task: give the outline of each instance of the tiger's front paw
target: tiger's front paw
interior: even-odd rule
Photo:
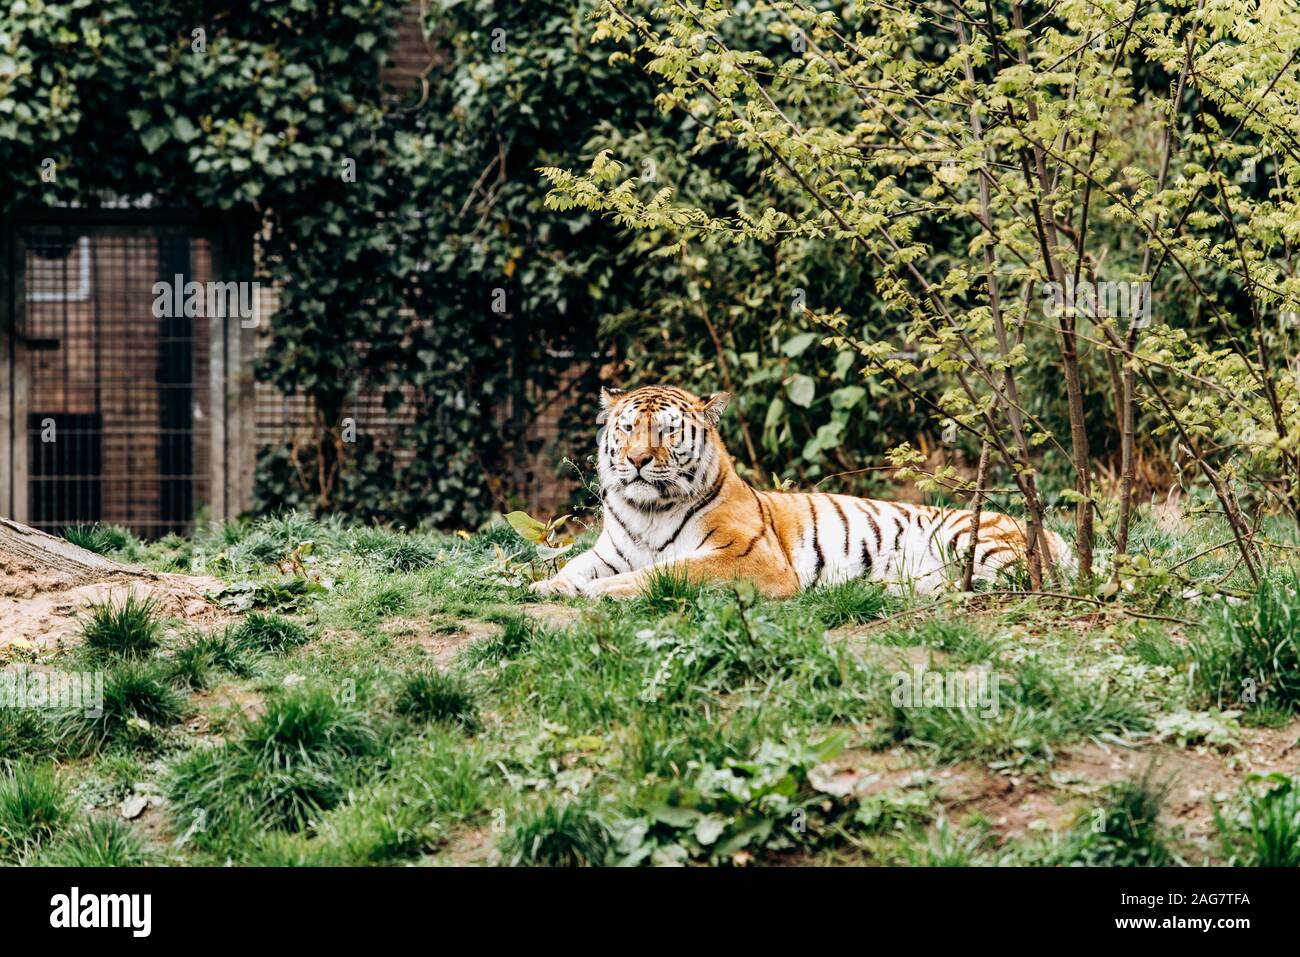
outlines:
[[[590,598],[608,597],[618,599],[635,597],[640,591],[640,581],[636,576],[622,574],[604,578],[593,579],[580,587],[581,593]]]
[[[572,597],[577,596],[580,592],[579,586],[562,576],[556,576],[549,579],[534,582],[530,586],[530,592],[542,596],[553,596]]]

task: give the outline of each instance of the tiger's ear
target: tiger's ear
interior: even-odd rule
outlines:
[[[701,413],[710,426],[716,426],[723,412],[727,406],[732,396],[729,392],[712,393],[702,404],[700,409]]]
[[[602,387],[600,394],[600,410],[596,420],[597,424],[602,424],[607,420],[609,410],[613,403],[626,394],[626,390]]]

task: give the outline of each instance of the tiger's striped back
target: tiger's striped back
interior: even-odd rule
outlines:
[[[796,573],[801,588],[865,577],[927,592],[939,589],[946,580],[959,578],[974,537],[975,541],[975,577],[986,581],[1026,556],[1026,529],[1022,523],[1004,514],[985,511],[980,514],[978,537],[974,536],[975,513],[969,510],[889,502],[839,494],[762,492],[756,493],[775,523],[782,550]],[[1049,531],[1047,544],[1055,558],[1069,566],[1069,550],[1063,539]]]

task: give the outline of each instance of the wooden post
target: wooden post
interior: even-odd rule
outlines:
[[[13,394],[14,344],[16,329],[14,290],[12,275],[16,261],[14,246],[15,230],[12,222],[0,223],[0,516],[12,516],[14,507],[12,490],[14,429],[12,400]]]
[[[10,518],[24,522],[29,520],[29,450],[28,419],[30,396],[30,372],[26,341],[28,326],[26,304],[26,246],[20,230],[15,226],[11,233],[13,238],[10,277],[11,314],[10,318],[11,376],[10,386],[12,399],[10,428],[11,498]]]

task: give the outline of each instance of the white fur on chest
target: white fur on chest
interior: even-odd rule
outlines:
[[[692,515],[689,503],[660,512],[647,512],[640,510],[616,494],[608,496],[605,509],[604,529],[634,571],[659,562],[676,561],[697,553],[704,533],[702,526],[709,509],[703,509]]]

